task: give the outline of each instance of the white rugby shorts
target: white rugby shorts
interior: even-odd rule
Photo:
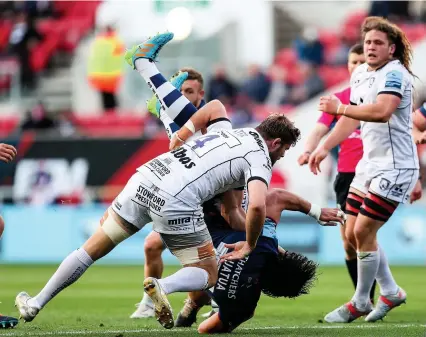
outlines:
[[[356,174],[350,186],[366,194],[370,191],[382,197],[400,203],[405,203],[409,200],[411,192],[412,192],[419,177],[419,169],[400,169],[384,170],[379,168],[375,165],[369,163],[363,159],[361,159],[356,168]]]
[[[153,222],[153,229],[159,233],[170,234],[183,234],[199,232],[206,228],[204,217],[201,205],[196,209],[188,205],[164,191],[159,189],[142,174],[137,171],[129,180],[125,187],[112,203],[113,210],[121,217],[141,230],[148,222]]]

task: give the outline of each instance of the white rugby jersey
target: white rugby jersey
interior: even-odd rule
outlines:
[[[363,159],[382,169],[418,169],[419,165],[416,147],[411,133],[413,124],[412,119],[412,114],[413,104],[412,100],[413,82],[412,76],[398,59],[388,63],[384,66],[374,71],[368,71],[368,64],[360,65],[353,73],[351,79],[351,104],[358,105],[375,103],[378,95],[383,94],[390,94],[395,95],[401,98],[400,104],[387,123],[367,122],[361,121],[361,136],[364,148],[364,152]]]
[[[189,142],[177,149],[160,155],[137,169],[158,187],[172,196],[193,207],[197,207],[204,202],[219,194],[231,189],[245,186],[251,180],[258,179],[269,185],[272,173],[272,166],[267,146],[260,134],[252,128],[212,131],[203,136]]]

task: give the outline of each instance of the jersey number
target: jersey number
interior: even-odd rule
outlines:
[[[205,143],[206,143],[220,137],[221,136],[217,135],[213,134],[214,135],[207,135],[199,138],[194,141],[195,142],[195,146],[192,147],[192,149],[196,149],[204,147]]]

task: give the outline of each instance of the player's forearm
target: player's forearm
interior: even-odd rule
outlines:
[[[249,246],[254,249],[257,243],[259,237],[262,232],[265,219],[266,215],[266,207],[264,204],[263,206],[249,207],[247,214],[246,221],[246,240]]]
[[[196,132],[202,129],[207,127],[208,123],[212,120],[223,117],[226,117],[226,110],[223,104],[219,100],[215,100],[210,102],[196,112],[181,128],[178,132],[179,138],[185,141],[190,137]]]
[[[304,151],[305,152],[311,153],[316,149],[322,138],[326,135],[329,130],[327,126],[321,123],[317,123],[317,124],[312,132],[309,136],[305,144]]]
[[[322,145],[325,149],[329,151],[338,145],[344,140],[350,136],[359,126],[359,121],[351,118],[343,117],[338,120],[335,126]]]
[[[419,129],[416,124],[413,123],[412,135],[414,139],[416,144],[417,144],[422,137],[422,133]]]
[[[358,105],[349,105],[345,107],[341,107],[339,110],[339,113],[356,120],[369,122],[373,122],[386,123],[389,119],[391,115],[388,110],[386,105],[383,101],[378,103],[368,104],[362,105],[356,106]]]
[[[310,202],[298,196],[297,195],[283,189],[280,193],[280,198],[282,201],[282,211],[286,210],[293,211],[298,211],[307,214],[309,213],[311,206]]]
[[[233,209],[227,213],[227,220],[228,221],[231,228],[236,231],[245,231],[246,215],[242,207],[237,208]]]

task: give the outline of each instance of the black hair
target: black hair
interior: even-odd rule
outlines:
[[[295,298],[301,295],[308,294],[317,279],[317,274],[318,264],[300,253],[288,252],[278,254],[276,257],[272,257],[267,263],[262,271],[261,282],[262,292],[266,295],[272,297],[278,297]]]

